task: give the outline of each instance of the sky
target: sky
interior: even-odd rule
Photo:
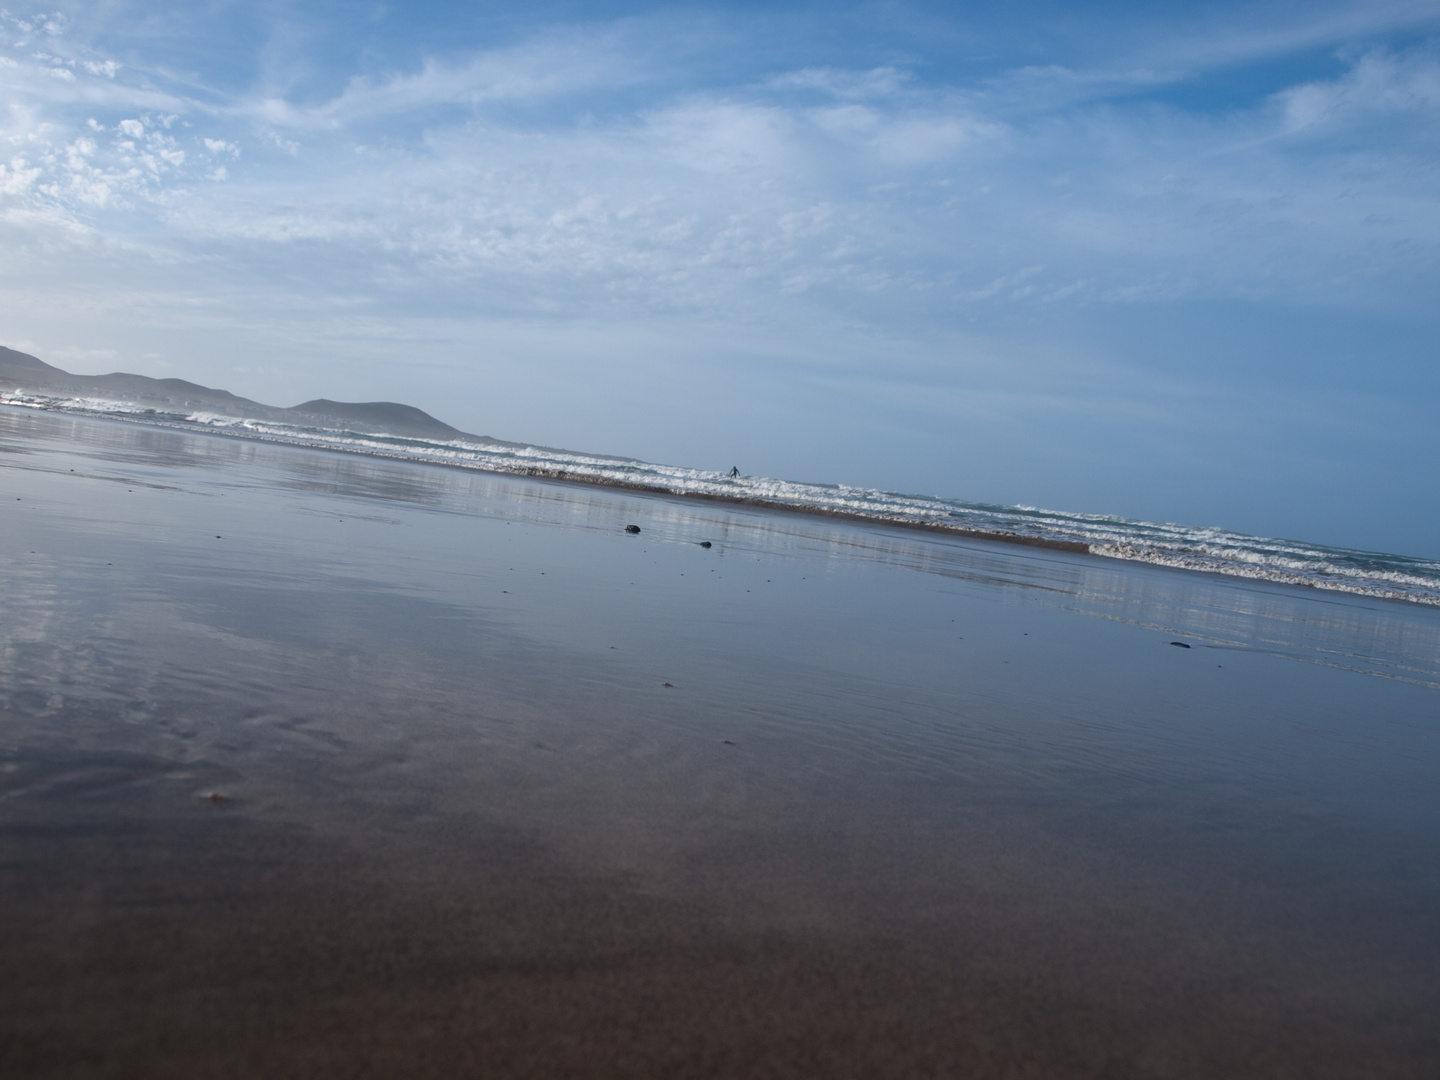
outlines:
[[[406,401],[472,433],[687,466],[1197,525],[1430,557],[1440,556],[1440,13],[1436,0],[1372,2],[688,4],[111,1],[0,9],[0,342],[75,372],[177,376],[281,406],[315,398]]]

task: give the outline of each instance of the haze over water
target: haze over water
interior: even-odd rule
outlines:
[[[0,558],[4,565],[0,859],[5,924],[34,928],[2,949],[6,1073],[58,1076],[91,1060],[119,1073],[240,1075],[258,1053],[270,1075],[345,1075],[358,1065],[421,1076],[472,1070],[521,1075],[872,1075],[1429,1076],[1440,1066],[1432,1019],[1440,1012],[1439,611],[1431,607],[887,527],[10,408],[0,409]]]

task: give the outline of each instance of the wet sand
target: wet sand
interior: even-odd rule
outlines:
[[[1440,612],[914,532],[0,409],[0,562],[6,575],[0,680],[0,1072],[7,1076],[1433,1076],[1440,1072],[1440,795]]]

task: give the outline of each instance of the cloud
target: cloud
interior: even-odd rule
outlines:
[[[1400,32],[1432,33],[1440,22],[1433,4],[1425,0],[1322,0],[1308,5],[1302,16],[1289,4],[1233,4],[1195,5],[1190,12],[1177,17],[1173,10],[1156,9],[1154,16],[1133,19],[1134,27],[1105,26],[1098,36],[1105,61],[1095,67],[1127,69],[1140,68],[1166,73],[1173,78],[1191,78],[1204,71],[1237,67],[1320,49],[1341,49],[1354,42]]]
[[[817,91],[831,97],[849,100],[860,100],[890,97],[913,83],[912,73],[889,65],[868,70],[854,71],[830,67],[810,67],[773,76],[764,82],[767,88],[778,91],[792,90]]]
[[[1371,50],[1360,54],[1346,73],[1338,79],[1310,82],[1287,89],[1275,96],[1283,116],[1284,130],[1288,133],[1323,130],[1366,122],[1377,116],[1410,113],[1435,118],[1440,112],[1440,55],[1434,47],[1427,46],[1396,53],[1384,50]]]
[[[42,169],[33,165],[23,156],[15,156],[7,163],[0,163],[0,194],[11,196],[22,196],[28,194],[42,174]]]
[[[622,31],[585,29],[542,33],[533,40],[508,48],[483,51],[460,64],[427,58],[416,72],[352,77],[338,96],[314,105],[296,105],[278,96],[237,103],[237,109],[276,127],[300,130],[333,130],[347,125],[368,124],[399,115],[418,114],[449,106],[480,106],[510,103],[533,103],[596,89],[610,91],[645,80],[648,63]]]
[[[48,55],[80,54],[72,90],[36,81],[55,62],[14,54],[9,118],[0,133],[17,156],[5,175],[10,206],[119,230],[159,250],[221,245],[334,245],[314,268],[314,288],[357,287],[353,266],[377,267],[370,288],[388,292],[439,277],[525,311],[567,304],[602,310],[770,310],[790,296],[865,318],[950,320],[961,310],[1019,304],[1169,303],[1183,298],[1272,296],[1308,303],[1343,292],[1347,303],[1394,300],[1393,283],[1436,262],[1440,216],[1423,171],[1375,167],[1371,154],[1394,154],[1395,131],[1367,135],[1365,117],[1383,116],[1423,139],[1440,93],[1433,48],[1344,53],[1344,73],[1227,108],[1186,109],[1148,92],[1194,76],[1193,66],[1299,41],[1260,24],[1226,30],[1184,53],[1157,47],[1124,66],[1026,65],[969,79],[897,60],[878,66],[804,63],[714,85],[694,86],[669,58],[696,47],[666,23],[545,29],[509,46],[419,60],[407,71],[349,76],[328,96],[292,99],[265,88],[227,93],[161,81],[160,67],[125,66],[56,33]],[[1351,137],[1344,149],[1302,145],[1294,137],[1343,130]],[[1324,12],[1306,41],[1351,24]],[[243,179],[226,170],[247,145]],[[1402,6],[1390,5],[1380,22],[1402,18]]]
[[[808,117],[818,128],[838,142],[856,149],[873,161],[889,167],[905,167],[948,161],[976,143],[998,137],[1006,131],[1005,125],[985,118],[964,114],[949,114],[921,109],[906,110],[898,114],[852,104],[813,110]]]

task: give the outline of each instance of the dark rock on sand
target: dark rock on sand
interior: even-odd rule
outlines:
[[[1188,644],[1183,642],[1177,641],[1173,641],[1169,643],[1173,646],[1188,649],[1192,647]]]
[[[709,541],[702,541],[698,544],[703,548],[708,549],[712,547],[712,543]]]
[[[626,526],[624,531],[629,534],[639,534],[641,530],[639,526],[631,524]]]

